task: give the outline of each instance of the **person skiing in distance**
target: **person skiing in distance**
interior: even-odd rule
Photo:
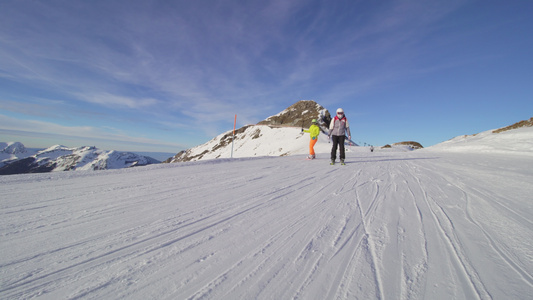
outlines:
[[[320,130],[317,124],[317,120],[313,118],[312,123],[312,124],[308,130],[304,130],[302,127],[302,132],[310,133],[309,153],[308,159],[315,159],[315,154],[314,147],[318,139],[319,134]]]
[[[344,164],[345,156],[345,144],[346,132],[348,135],[348,139],[351,140],[351,135],[350,131],[349,124],[342,108],[338,108],[336,112],[336,116],[332,120],[330,124],[329,139],[333,141],[333,144],[331,152],[331,164],[334,165],[336,158],[337,148],[340,147],[340,158],[341,164]]]

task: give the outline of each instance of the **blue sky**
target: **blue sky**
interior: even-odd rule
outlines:
[[[2,0],[0,4],[0,141],[21,141],[28,147],[46,147],[57,144],[72,146],[91,145],[110,150],[176,152],[205,142],[232,128],[235,113],[239,126],[256,123],[281,111],[299,100],[314,100],[331,111],[343,107],[349,120],[354,141],[376,145],[413,140],[429,146],[463,134],[471,134],[508,125],[533,117],[533,1],[452,0],[448,1],[323,1],[319,0],[235,1],[66,0],[56,1]]]

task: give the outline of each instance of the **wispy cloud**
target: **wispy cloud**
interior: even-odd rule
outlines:
[[[11,1],[9,5],[2,5],[0,13],[0,84],[5,83],[3,99],[25,103],[37,103],[35,99],[49,99],[40,103],[52,115],[55,108],[64,116],[100,114],[98,119],[134,120],[155,130],[174,130],[199,135],[212,135],[225,129],[235,113],[239,114],[239,122],[250,123],[259,121],[300,99],[315,99],[323,104],[349,102],[369,92],[378,91],[386,85],[460,66],[474,59],[478,54],[447,55],[447,51],[466,39],[450,28],[450,16],[470,4],[471,0],[382,2],[309,0],[233,1],[206,2],[202,1],[50,1],[44,2]],[[7,112],[24,111],[23,107],[9,103]],[[63,101],[64,106],[52,101]]]
[[[9,46],[3,50],[4,63],[10,62],[9,72],[28,79],[58,86],[79,100],[106,106],[113,104],[144,110],[154,104],[167,105],[169,109],[187,107],[191,116],[212,106],[240,108],[250,103],[250,99],[265,100],[272,96],[279,97],[294,88],[331,84],[325,78],[333,78],[341,85],[359,80],[374,68],[380,67],[382,56],[392,55],[400,61],[399,52],[406,53],[413,49],[407,45],[426,27],[447,12],[442,6],[421,5],[411,1],[393,4],[373,14],[377,18],[367,18],[356,11],[344,11],[353,7],[317,1],[270,1],[263,4],[253,3],[205,5],[201,3],[168,3],[161,6],[154,6],[134,1],[126,6],[115,4],[60,4],[52,2],[47,4],[35,3],[27,8],[38,25],[21,24],[25,17],[15,14],[11,16],[9,29],[13,34],[2,33],[1,41]],[[132,86],[144,89],[132,95]],[[161,94],[157,99],[147,94]]]
[[[162,105],[161,101],[153,98],[136,98],[124,96],[115,95],[108,93],[99,93],[95,94],[79,94],[77,97],[91,103],[98,104],[107,107],[125,107],[133,109],[142,109],[149,108],[153,106]]]
[[[118,144],[134,144],[147,146],[148,145],[156,145],[168,147],[172,147],[177,149],[184,148],[184,145],[166,142],[154,139],[128,135],[120,129],[109,127],[77,126],[66,126],[54,123],[34,120],[22,120],[3,115],[0,115],[0,131],[11,135],[16,134],[40,138],[52,135],[56,137],[63,137],[67,139],[73,139],[85,141],[103,141],[112,142]]]

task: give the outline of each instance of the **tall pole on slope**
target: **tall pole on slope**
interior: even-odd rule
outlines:
[[[237,116],[235,113],[234,126],[233,130],[232,145],[231,154],[231,158],[233,158],[233,154],[234,142],[235,134],[236,122]]]

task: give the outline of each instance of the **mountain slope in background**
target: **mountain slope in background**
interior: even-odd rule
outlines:
[[[18,153],[12,153],[9,159],[2,157],[4,165],[0,167],[0,175],[4,175],[28,173],[39,173],[55,171],[86,170],[96,170],[115,169],[159,163],[161,162],[149,157],[143,156],[128,152],[109,151],[101,150],[90,146],[75,148],[69,148],[61,145],[57,145],[33,154],[27,151],[21,143],[2,143],[7,145],[4,151],[13,151]]]
[[[426,149],[454,152],[490,153],[509,153],[529,155],[533,155],[533,117],[528,120],[524,120],[502,128],[493,130],[489,130],[476,134],[458,136],[449,140],[427,148]]]
[[[235,138],[232,146],[233,135],[232,131],[225,132],[206,143],[181,152],[164,162],[170,163],[202,160],[206,159],[227,158],[233,157],[237,158],[261,156],[283,156],[308,153],[309,135],[302,133],[302,129],[309,129],[312,119],[316,119],[322,132],[315,148],[316,153],[326,153],[332,148],[328,143],[327,134],[331,116],[328,110],[314,101],[310,100],[301,100],[276,115],[269,117],[255,125],[247,125],[235,131]],[[356,145],[349,140],[348,144]]]

